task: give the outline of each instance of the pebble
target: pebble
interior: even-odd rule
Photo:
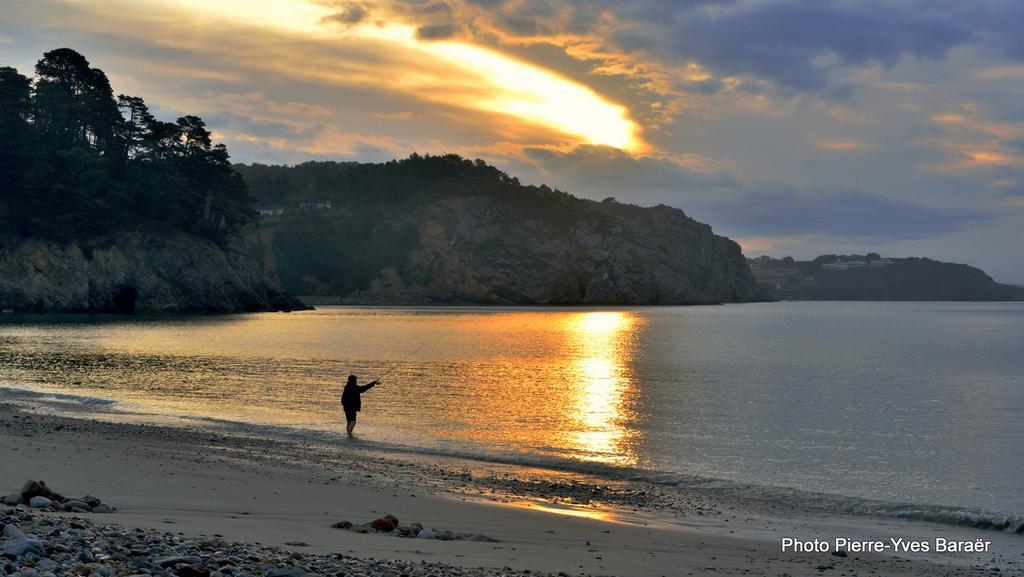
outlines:
[[[4,537],[12,539],[24,538],[25,534],[17,526],[10,524],[4,526],[2,533]]]
[[[37,510],[18,507],[0,511],[0,518],[4,539],[0,544],[0,576],[37,577],[303,577],[323,576],[378,577],[506,577],[513,573],[505,569],[464,567],[436,562],[375,559],[333,554],[327,555],[307,554],[279,547],[229,542],[219,537],[192,537],[149,529],[131,529],[100,524],[86,518],[48,515]],[[460,533],[423,528],[419,523],[410,523],[402,528],[415,528],[419,536],[431,535],[438,537],[448,534],[455,540]],[[552,573],[531,572],[540,577],[556,577]]]
[[[39,540],[27,537],[8,539],[0,545],[0,553],[18,556],[23,556],[32,553],[39,555],[45,555],[45,544]]]
[[[498,540],[482,534],[465,532],[456,532],[448,530],[440,531],[430,528],[424,528],[422,524],[417,522],[406,525],[399,525],[397,518],[392,515],[385,515],[384,517],[376,519],[371,522],[360,525],[355,525],[348,520],[339,521],[329,526],[333,528],[345,529],[361,533],[389,533],[402,538],[410,538],[433,539],[445,541],[461,541],[498,542]]]
[[[24,484],[21,493],[13,493],[3,498],[3,504],[10,506],[15,506],[27,503],[30,507],[38,509],[48,508],[59,511],[68,511],[74,513],[113,513],[117,509],[108,503],[103,502],[99,498],[89,495],[80,498],[68,498],[54,492],[42,481],[29,480]]]
[[[52,500],[46,497],[40,496],[33,496],[29,501],[29,506],[33,508],[42,508],[51,506],[53,502]]]

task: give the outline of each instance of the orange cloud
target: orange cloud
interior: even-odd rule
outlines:
[[[415,115],[411,112],[404,112],[382,113],[376,113],[373,115],[374,117],[386,120],[402,121],[409,120],[413,119]]]
[[[329,18],[336,9],[316,2],[275,0],[168,0],[159,3],[160,10],[138,10],[136,1],[112,0],[95,5],[75,5],[95,15],[87,25],[102,32],[129,35],[170,48],[203,44],[211,37],[217,37],[217,51],[204,55],[231,70],[255,71],[275,77],[300,79],[324,85],[355,86],[401,94],[441,106],[515,119],[524,126],[542,127],[547,136],[555,134],[566,143],[597,144],[638,151],[646,148],[639,125],[631,116],[629,109],[586,85],[535,63],[519,60],[497,50],[459,39],[423,40],[416,26],[378,20],[339,24]],[[140,0],[154,5],[158,0]]]
[[[815,141],[815,146],[823,150],[836,151],[853,151],[865,149],[866,145],[862,142],[856,140],[830,139],[820,139]]]
[[[932,115],[931,120],[945,132],[948,136],[930,140],[931,144],[947,151],[951,159],[945,163],[926,165],[924,169],[941,172],[965,171],[989,168],[1012,168],[1024,166],[1024,158],[1019,155],[1008,141],[1024,138],[1024,124],[1012,122],[999,122],[987,118],[979,106],[971,102],[964,102],[959,104],[958,110]]]

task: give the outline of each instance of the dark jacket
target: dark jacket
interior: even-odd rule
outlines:
[[[341,399],[342,406],[347,410],[361,411],[361,393],[366,391],[373,387],[377,383],[371,383],[363,386],[348,384],[344,387]]]

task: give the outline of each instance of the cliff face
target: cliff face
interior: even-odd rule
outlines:
[[[262,238],[272,244],[263,253],[272,255],[286,288],[297,294],[342,297],[336,302],[409,304],[426,303],[595,304],[702,304],[764,300],[769,298],[755,280],[737,243],[712,233],[711,227],[689,218],[680,210],[662,206],[646,208],[610,202],[601,203],[569,197],[551,198],[539,203],[505,200],[496,196],[440,195],[421,202],[375,208],[369,229],[340,246],[332,242],[348,226],[363,226],[363,216],[352,218],[344,207],[315,215],[298,216],[273,227]],[[352,264],[341,269],[323,265],[324,258]],[[297,237],[303,238],[304,250],[293,250]]]
[[[305,308],[302,304],[277,288],[265,278],[255,260],[237,251],[226,251],[210,241],[179,233],[161,234],[132,232],[122,234],[88,246],[73,243],[65,245],[43,240],[0,239],[0,308],[17,312],[237,312]]]

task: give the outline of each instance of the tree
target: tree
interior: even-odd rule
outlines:
[[[15,190],[22,177],[26,158],[32,145],[32,135],[30,123],[31,109],[31,83],[28,78],[18,73],[14,68],[2,67],[0,71],[0,143],[4,143],[0,147],[0,189],[11,191]]]
[[[221,242],[255,219],[254,203],[243,180],[231,167],[229,154],[223,145],[215,145],[203,120],[195,116],[185,116],[172,123],[154,118],[142,98],[122,95],[115,99],[108,77],[74,50],[63,48],[45,53],[36,66],[37,79],[34,84],[12,68],[0,68],[0,186],[5,193],[0,198],[1,227],[18,233],[66,240],[98,237],[115,228],[143,227],[156,221]]]

